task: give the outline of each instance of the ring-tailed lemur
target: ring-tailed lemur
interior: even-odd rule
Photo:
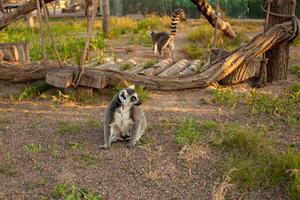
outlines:
[[[125,140],[129,140],[129,143],[127,144],[128,148],[133,148],[136,143],[141,137],[144,134],[147,123],[146,122],[146,118],[144,113],[140,107],[141,103],[139,99],[137,94],[134,89],[134,85],[129,86],[129,87],[122,90],[116,95],[113,98],[105,113],[104,126],[104,145],[100,145],[102,149],[109,149],[112,142],[119,140],[123,141]]]
[[[184,21],[186,20],[186,17],[184,12],[183,9],[179,8],[175,10],[174,11],[172,15],[172,20],[170,28],[170,33],[168,32],[157,32],[151,31],[150,33],[152,41],[152,48],[154,52],[154,54],[157,54],[157,49],[160,55],[162,54],[162,49],[166,48],[167,46],[170,50],[170,55],[174,61],[175,59],[175,47],[174,40],[176,35],[177,27],[179,20]]]

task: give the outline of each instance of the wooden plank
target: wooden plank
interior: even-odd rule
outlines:
[[[180,72],[184,70],[184,69],[188,67],[189,63],[189,61],[185,59],[183,59],[181,60],[168,68],[164,70],[164,71],[157,75],[161,77],[177,75]]]
[[[167,58],[169,59],[165,59],[161,61],[154,65],[152,66],[154,67],[148,68],[144,70],[139,73],[140,74],[148,76],[155,76],[159,74],[169,67],[169,66],[173,64],[173,59],[171,58]]]
[[[143,69],[144,71],[144,67],[146,63],[145,62],[143,63],[137,64],[137,65],[132,68],[131,68],[127,70],[125,70],[125,72],[134,73],[138,73],[142,71]]]
[[[73,69],[69,68],[62,68],[58,69],[49,69],[46,75],[46,83],[48,83],[50,85],[60,88],[67,88],[71,86],[73,81],[74,71],[74,67]]]
[[[198,68],[201,63],[201,61],[199,60],[194,60],[186,69],[179,73],[181,75],[189,76],[190,75],[194,75],[198,73]]]

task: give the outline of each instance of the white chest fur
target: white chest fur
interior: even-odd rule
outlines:
[[[130,118],[130,108],[126,107],[120,107],[114,114],[114,121],[112,125],[116,127],[120,130],[122,135],[124,135],[128,134],[130,126],[133,122]]]

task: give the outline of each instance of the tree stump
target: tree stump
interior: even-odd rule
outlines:
[[[287,79],[287,74],[289,54],[289,48],[290,42],[286,40],[276,45],[270,50],[266,52],[266,58],[268,59],[267,68],[267,78],[268,82],[274,81],[285,80]],[[271,3],[271,7],[270,11],[275,13],[287,15],[295,15],[296,1],[297,0],[275,0]],[[274,16],[275,15],[270,14],[269,22],[267,28],[268,31],[273,25],[282,23],[282,22],[291,20],[291,18]]]

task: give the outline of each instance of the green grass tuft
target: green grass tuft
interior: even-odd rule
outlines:
[[[178,129],[176,133],[176,143],[180,144],[182,145],[195,143],[200,137],[201,136],[199,131],[198,129],[198,125],[194,119],[193,118],[190,118],[186,119],[180,123]]]
[[[63,134],[71,134],[80,132],[81,128],[81,125],[72,123],[70,122],[65,121],[63,122],[59,122],[58,131],[58,133]]]
[[[15,176],[17,174],[17,170],[15,166],[11,163],[9,161],[3,160],[4,161],[0,161],[0,174],[2,174],[10,176]]]
[[[145,63],[144,68],[145,69],[149,68],[156,64],[158,61],[157,59],[152,59],[150,60],[149,60]]]
[[[75,185],[69,182],[65,181],[66,182],[57,183],[59,184],[55,185],[51,193],[52,197],[59,199],[68,200],[73,200],[77,199],[86,200],[100,200],[101,198],[98,193],[94,193],[87,189],[82,187],[78,187]]]
[[[51,86],[45,83],[36,83],[32,84],[25,86],[24,90],[18,95],[18,100],[28,100],[38,96],[45,92],[51,88]]]
[[[213,96],[212,101],[217,104],[225,106],[231,108],[235,107],[239,101],[239,97],[236,95],[235,95],[233,91],[228,89],[223,89],[217,88],[217,89],[213,91]]]
[[[95,163],[99,162],[100,158],[96,156],[92,155],[85,155],[83,154],[79,156],[79,159],[85,163],[85,164],[89,166],[92,165],[97,164]]]
[[[184,46],[182,50],[182,51],[186,53],[190,59],[196,59],[203,60],[206,53],[206,50],[203,48],[195,44],[191,44]]]
[[[293,66],[292,66],[290,70],[291,70],[291,72],[297,76],[299,79],[300,77],[300,65],[295,65]]]
[[[300,36],[298,35],[293,41],[292,43],[297,46],[300,46]]]
[[[31,144],[27,144],[23,147],[26,152],[31,153],[39,153],[43,151],[42,145],[41,144],[29,143]]]

